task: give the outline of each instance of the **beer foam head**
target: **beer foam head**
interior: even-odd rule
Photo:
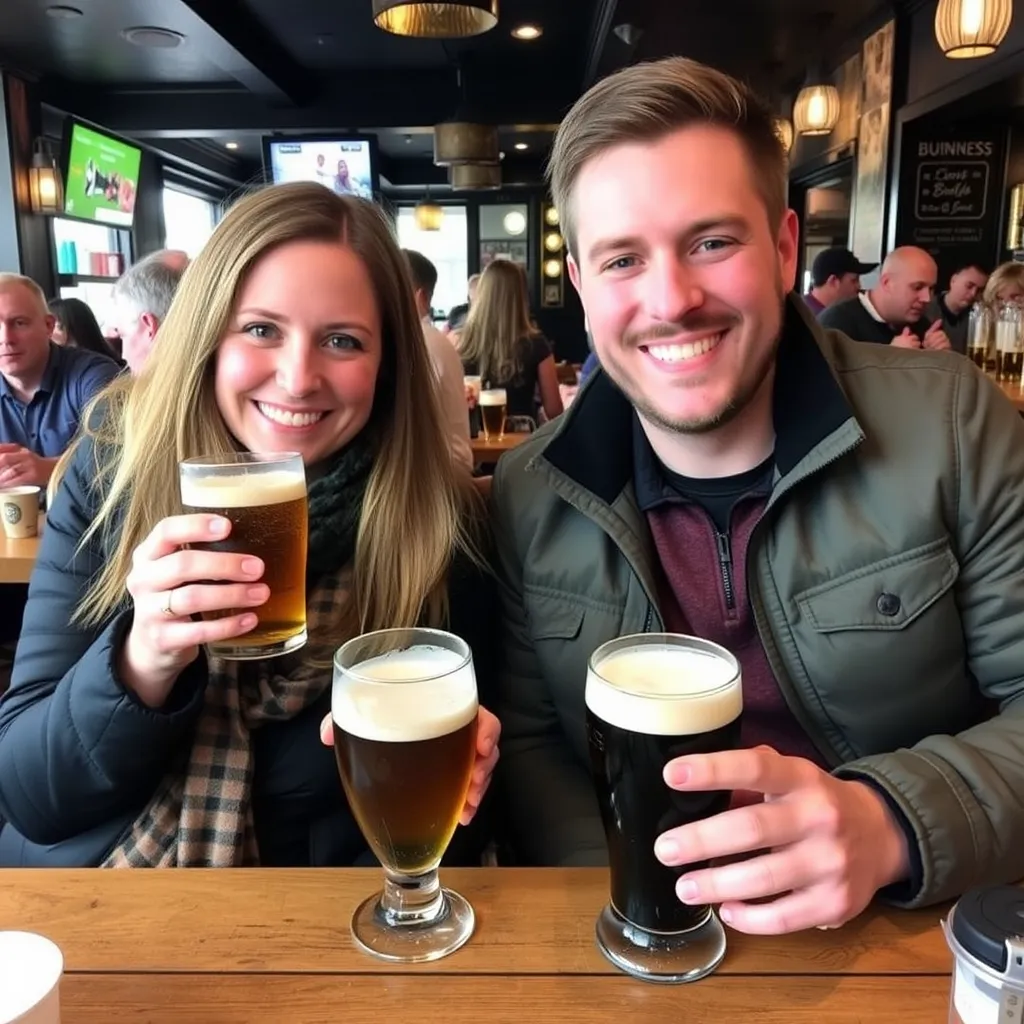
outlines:
[[[445,648],[417,645],[370,659],[354,667],[350,673],[336,673],[332,697],[332,716],[340,728],[364,739],[382,742],[416,742],[435,738],[456,731],[476,718],[478,705],[475,677],[471,661],[464,664],[460,655]]]
[[[507,395],[505,389],[490,389],[481,391],[478,399],[480,406],[499,406],[507,404]]]
[[[183,505],[195,508],[241,508],[275,504],[303,498],[307,494],[304,476],[285,470],[275,470],[263,473],[250,473],[226,475],[184,476],[181,480],[181,498]]]
[[[612,653],[587,674],[586,703],[591,711],[606,723],[626,730],[649,735],[681,736],[710,732],[726,726],[738,717],[742,709],[742,689],[740,673],[733,663],[710,652],[664,644],[636,645]]]

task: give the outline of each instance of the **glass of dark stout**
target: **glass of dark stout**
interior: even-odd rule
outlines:
[[[478,696],[471,651],[463,639],[437,629],[387,629],[366,634],[343,645],[335,655],[332,706],[335,754],[345,794],[365,839],[385,870],[384,890],[358,906],[352,921],[353,938],[364,951],[389,961],[410,963],[436,960],[456,950],[468,940],[474,929],[474,910],[462,896],[439,886],[438,866],[457,826],[471,781],[476,749]]]
[[[741,670],[735,657],[719,645],[694,637],[670,634],[637,634],[605,643],[591,656],[586,687],[586,723],[592,770],[609,851],[611,898],[596,922],[597,943],[603,954],[622,971],[646,981],[672,983],[695,981],[712,972],[725,956],[726,933],[711,907],[684,905],[674,890],[681,873],[704,865],[668,868],[654,856],[656,838],[669,829],[704,819],[728,809],[730,791],[680,793],[666,786],[662,773],[667,762],[679,756],[737,748],[739,742],[742,707]]]

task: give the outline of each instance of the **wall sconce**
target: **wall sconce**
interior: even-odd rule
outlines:
[[[556,231],[546,232],[544,239],[544,245],[546,250],[551,253],[556,253],[560,252],[563,246],[563,237]]]
[[[32,211],[38,214],[55,215],[63,212],[64,200],[64,185],[61,173],[45,139],[40,138],[35,141],[29,174],[30,199]]]
[[[793,124],[788,118],[782,117],[776,117],[774,123],[775,132],[783,146],[787,154],[791,151],[794,141],[794,129]]]
[[[527,218],[521,211],[513,210],[506,214],[503,219],[503,225],[504,229],[509,235],[516,236],[522,235],[526,231],[527,225]]]
[[[940,0],[936,12],[934,24],[936,39],[946,58],[957,59],[983,57],[993,53],[1006,36],[1012,19],[1012,0]]]
[[[835,86],[828,84],[819,84],[802,89],[797,96],[793,112],[793,122],[797,134],[811,136],[830,134],[838,121],[840,113],[840,98]]]
[[[555,206],[549,205],[545,207],[544,218],[545,223],[551,226],[558,226],[560,222],[560,218],[558,210]]]
[[[444,218],[444,211],[441,206],[429,200],[429,198],[417,203],[414,209],[414,220],[420,231],[440,231]]]
[[[565,274],[564,251],[564,239],[560,232],[552,229],[558,227],[559,219],[557,208],[548,202],[544,202],[541,211],[541,221],[549,227],[542,232],[540,243],[540,255],[542,276],[541,285],[541,303],[543,307],[561,307],[564,302]]]

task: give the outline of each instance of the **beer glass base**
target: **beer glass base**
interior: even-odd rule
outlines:
[[[305,646],[308,636],[307,631],[304,627],[302,631],[284,640],[270,644],[248,645],[244,644],[244,636],[234,641],[215,643],[206,645],[208,655],[226,660],[242,661],[272,658],[291,653]]]
[[[647,931],[628,922],[609,904],[602,910],[596,925],[597,944],[603,955],[620,970],[638,979],[657,983],[676,984],[696,981],[712,973],[724,958],[726,947],[725,931],[714,912],[710,910],[707,920],[697,927],[683,933],[660,933]]]
[[[465,898],[449,889],[441,889],[444,907],[440,912],[420,922],[410,921],[398,925],[389,923],[382,906],[380,893],[370,897],[357,908],[352,920],[352,935],[357,946],[370,955],[392,962],[412,963],[438,960],[460,949],[473,934],[475,926],[475,914],[472,907]]]

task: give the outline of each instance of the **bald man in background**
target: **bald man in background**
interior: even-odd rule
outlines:
[[[937,278],[937,266],[931,256],[922,249],[910,245],[894,249],[883,262],[877,286],[852,298],[833,305],[820,314],[819,321],[823,326],[841,331],[856,340],[907,348],[950,349],[950,342],[944,331],[942,318],[930,321],[923,315],[933,297]]]

